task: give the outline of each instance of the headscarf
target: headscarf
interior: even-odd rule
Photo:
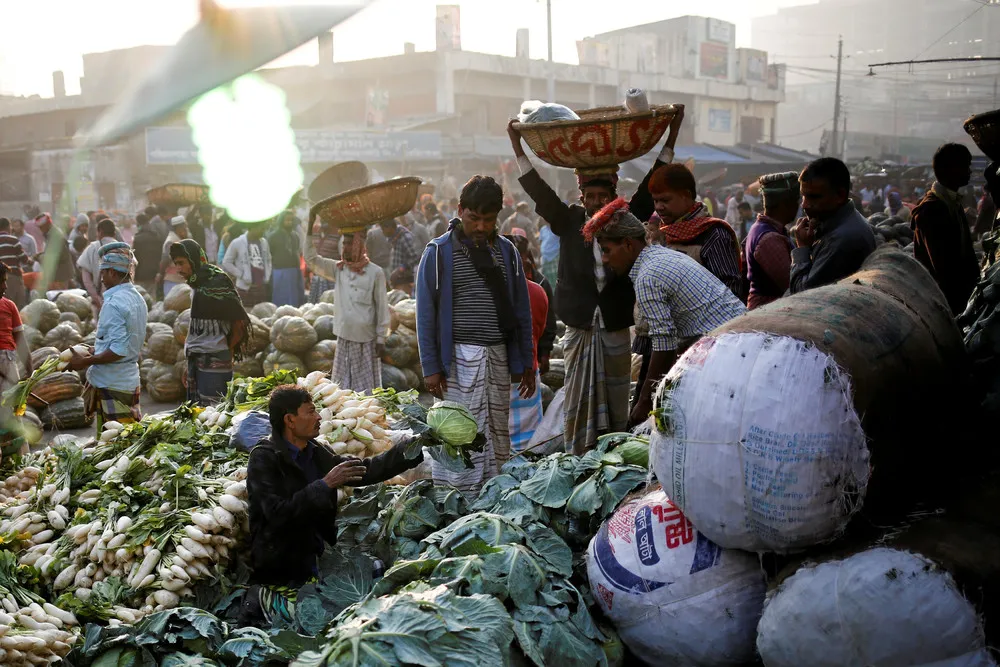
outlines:
[[[184,216],[179,215],[172,218],[170,222],[172,229],[188,222]]]
[[[222,269],[209,263],[202,247],[194,239],[185,239],[170,245],[170,259],[186,258],[193,270],[186,283],[193,289],[189,331],[196,334],[224,335],[228,341],[235,329],[234,324],[240,321],[246,324],[244,336],[233,352],[233,361],[239,361],[250,354],[253,332],[250,319],[231,279]]]
[[[586,241],[591,242],[596,238],[602,238],[623,239],[627,238],[646,239],[646,230],[643,224],[630,211],[625,198],[619,197],[606,205],[586,223],[582,232]]]
[[[68,236],[68,241],[71,245],[75,239],[80,236],[84,236],[85,234],[81,229],[82,226],[89,226],[89,219],[85,213],[81,213],[77,217],[76,221],[72,230]]]
[[[112,269],[121,273],[132,274],[136,263],[134,255],[131,248],[128,244],[118,241],[102,246],[98,251],[98,256],[100,260],[99,270]]]
[[[902,198],[899,192],[893,191],[888,194],[888,205],[890,212],[894,215],[899,212],[903,204]]]
[[[342,258],[337,264],[337,268],[340,269],[345,267],[357,274],[363,274],[366,266],[371,262],[367,254],[366,241],[366,232],[357,232],[352,235],[351,247],[352,249],[351,255],[354,259],[350,261]]]
[[[800,191],[800,187],[797,173],[793,172],[784,172],[765,175],[759,179],[761,193],[766,207],[769,197],[779,201],[784,198],[789,198],[798,199]]]

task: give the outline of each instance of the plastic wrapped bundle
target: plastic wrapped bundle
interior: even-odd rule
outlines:
[[[523,123],[539,123],[555,121],[562,121],[579,120],[580,118],[574,111],[563,105],[555,103],[544,103],[537,100],[523,102],[518,116],[518,120]]]

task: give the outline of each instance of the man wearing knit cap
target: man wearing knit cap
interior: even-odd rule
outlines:
[[[627,422],[631,367],[630,328],[634,322],[635,293],[627,276],[608,275],[602,264],[599,247],[580,233],[588,219],[616,197],[617,167],[613,166],[605,173],[577,174],[581,195],[581,204],[565,204],[534,168],[522,147],[520,134],[511,120],[508,132],[521,174],[519,181],[523,189],[534,202],[536,211],[560,240],[558,277],[555,302],[557,314],[567,327],[564,343],[566,372],[565,419],[565,439],[569,450],[579,455],[594,447],[599,434],[623,430]],[[667,140],[652,168],[641,184],[631,202],[632,213],[645,222],[653,213],[653,202],[648,189],[649,179],[655,170],[673,159],[673,150],[684,115],[682,106],[676,105],[678,111],[671,123]]]
[[[619,198],[604,208],[588,222],[584,229],[586,239],[595,239],[601,250],[603,263],[617,276],[629,278],[634,286],[639,314],[648,327],[648,334],[652,344],[652,354],[647,373],[629,417],[628,426],[632,427],[645,421],[652,410],[652,397],[656,386],[682,353],[699,337],[746,311],[739,299],[707,269],[686,254],[646,242],[646,228],[629,210],[624,200]]]
[[[170,249],[173,244],[189,237],[186,219],[182,215],[177,215],[170,220],[171,230],[162,246],[160,270],[156,278],[157,283],[163,283],[163,299],[167,296],[173,288],[186,282],[175,266],[170,256]]]
[[[135,260],[129,245],[116,241],[100,248],[100,278],[105,290],[96,332],[96,343],[90,355],[82,356],[74,352],[68,367],[72,370],[87,369],[84,399],[88,415],[96,415],[96,432],[100,434],[106,421],[129,423],[140,420],[139,398],[140,394],[139,355],[145,336],[147,317],[146,303],[132,283]]]
[[[745,240],[744,250],[750,287],[748,309],[753,309],[771,302],[781,297],[789,287],[792,243],[786,231],[787,227],[795,222],[799,205],[799,188],[798,175],[795,171],[765,175],[759,179],[764,202],[764,212],[758,215]]]

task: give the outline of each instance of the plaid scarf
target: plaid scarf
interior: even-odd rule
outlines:
[[[710,216],[705,205],[697,201],[689,212],[672,223],[660,224],[660,231],[664,236],[666,245],[675,244],[683,245],[690,243],[716,225],[722,226],[731,236],[735,247],[739,248],[740,246],[736,233],[726,221]],[[740,254],[740,263],[742,268],[742,254]]]
[[[337,268],[340,269],[345,267],[359,275],[363,274],[366,267],[370,262],[366,246],[366,236],[362,231],[353,235],[351,242],[352,251],[351,256],[355,259],[351,261],[342,258],[337,264]]]

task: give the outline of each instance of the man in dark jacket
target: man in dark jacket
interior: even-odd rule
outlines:
[[[792,252],[789,290],[792,294],[833,283],[855,273],[875,248],[874,234],[866,219],[858,212],[850,198],[851,177],[847,166],[839,159],[826,157],[812,162],[802,171],[799,178],[803,209],[807,217],[799,220],[792,232],[796,247]]]
[[[564,357],[567,371],[565,389],[565,439],[568,449],[579,455],[594,447],[597,437],[603,433],[624,430],[629,418],[629,397],[631,366],[630,329],[634,322],[635,295],[628,276],[617,276],[604,270],[597,244],[583,240],[582,230],[588,219],[616,197],[617,171],[614,167],[606,174],[578,175],[582,204],[565,204],[534,168],[522,147],[520,134],[511,120],[508,132],[521,174],[519,182],[527,194],[535,203],[535,210],[561,240],[555,304],[558,316],[568,326],[564,342]],[[648,189],[650,177],[657,168],[671,161],[683,114],[682,108],[671,124],[667,142],[629,204],[632,213],[643,222],[654,213],[653,198]],[[602,374],[605,382],[595,383],[590,380]]]
[[[965,310],[968,300],[979,278],[979,267],[968,222],[958,190],[968,185],[971,178],[972,157],[968,148],[960,144],[948,143],[938,148],[932,160],[936,181],[913,212],[910,225],[914,232],[914,256],[932,275],[944,293],[953,314],[957,315]]]
[[[251,549],[252,581],[259,586],[300,586],[316,574],[317,561],[326,545],[336,543],[337,489],[348,486],[362,486],[382,482],[418,465],[422,460],[422,454],[409,460],[404,457],[403,445],[399,445],[381,455],[363,460],[335,455],[314,440],[319,435],[320,417],[308,391],[292,384],[276,387],[270,396],[269,413],[272,430],[271,438],[263,440],[251,451],[247,473]],[[255,601],[252,588],[246,599],[252,605]]]

